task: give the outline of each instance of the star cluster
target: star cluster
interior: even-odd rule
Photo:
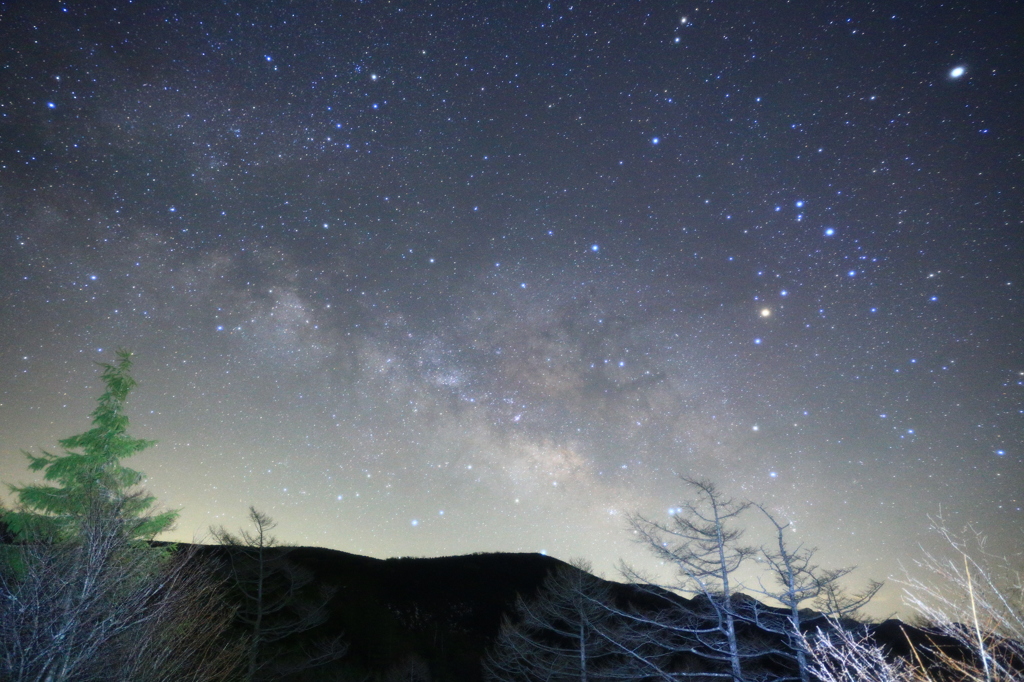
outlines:
[[[161,441],[137,463],[162,503],[183,509],[179,537],[241,523],[251,503],[277,519],[287,540],[381,556],[502,550],[588,557],[609,574],[619,557],[644,561],[624,530],[625,512],[670,513],[683,493],[676,474],[708,476],[734,494],[762,501],[822,548],[824,561],[885,578],[927,542],[928,514],[984,528],[1000,548],[1019,541],[1024,473],[1024,339],[1021,281],[1022,95],[1017,3],[920,5],[699,3],[610,2],[564,2],[24,3],[8,8],[0,25],[0,478],[11,483],[27,478],[19,449],[46,446],[83,428],[98,381],[93,367],[123,345],[136,353],[139,385],[130,408],[134,435]]]

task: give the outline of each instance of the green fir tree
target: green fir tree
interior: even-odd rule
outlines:
[[[19,502],[17,510],[4,512],[3,519],[17,539],[65,540],[79,533],[83,523],[97,515],[123,520],[128,536],[137,540],[148,540],[171,527],[178,515],[176,510],[149,515],[155,498],[137,491],[144,478],[143,474],[123,465],[121,461],[153,445],[155,441],[133,438],[127,432],[129,422],[125,412],[125,401],[136,382],[131,376],[131,353],[125,350],[117,350],[117,364],[100,363],[105,390],[92,414],[92,429],[59,441],[64,454],[55,455],[44,451],[40,457],[24,451],[32,471],[44,471],[44,484],[9,487]]]

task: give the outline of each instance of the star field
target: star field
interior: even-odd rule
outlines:
[[[162,504],[183,510],[176,536],[187,540],[212,525],[239,526],[251,503],[277,519],[284,539],[378,556],[524,551],[587,557],[610,576],[618,559],[647,560],[625,531],[625,512],[670,513],[684,493],[676,474],[711,477],[730,493],[759,500],[794,525],[827,565],[860,564],[859,577],[888,578],[929,543],[928,514],[983,528],[999,551],[1019,547],[1024,495],[1024,355],[1022,169],[1021,7],[1009,2],[921,7],[915,3],[668,3],[454,2],[0,4],[0,481],[28,480],[21,449],[47,447],[84,428],[99,382],[93,361],[110,361],[117,346],[135,351],[138,387],[129,406],[133,435],[160,440],[136,462]],[[879,609],[898,608],[898,590],[889,590]]]

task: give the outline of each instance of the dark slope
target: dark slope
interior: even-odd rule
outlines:
[[[287,552],[289,561],[313,573],[316,588],[329,592],[329,620],[303,638],[342,633],[352,648],[342,661],[325,667],[305,679],[346,679],[369,673],[373,676],[406,673],[400,678],[474,682],[481,679],[480,661],[499,629],[503,615],[512,612],[517,594],[529,598],[536,593],[548,573],[566,563],[541,554],[481,554],[435,558],[402,558],[382,560],[321,548],[289,548],[274,550]],[[866,626],[864,632],[896,654],[908,653],[907,642],[936,644],[934,637],[895,619],[876,626]],[[646,610],[665,606],[661,598],[625,584],[609,583],[616,600]],[[783,661],[766,661],[766,672],[785,675],[788,667]],[[743,610],[742,601],[765,612],[776,610],[740,595],[736,608]],[[201,548],[202,553],[223,558],[231,548],[211,546]],[[823,618],[808,621],[809,629],[826,623]],[[675,595],[663,595],[670,600],[688,601]]]
[[[315,599],[317,594],[328,594],[329,621],[302,636],[307,639],[342,633],[351,648],[344,660],[328,668],[378,672],[405,668],[427,668],[433,680],[480,681],[480,658],[500,628],[502,615],[511,609],[518,593],[528,598],[537,591],[547,573],[565,563],[540,554],[478,554],[458,557],[375,559],[335,550],[304,548],[275,548],[273,552],[286,552],[289,562],[312,573],[315,581],[303,590],[308,598]],[[222,561],[232,549],[217,546],[199,547],[200,554]],[[318,676],[308,679],[332,679]]]
[[[547,573],[563,563],[555,559],[537,554],[486,554],[428,559],[407,558],[380,560],[320,549],[301,549],[292,554],[293,561],[313,570],[323,583],[338,588],[330,604],[332,618],[330,624],[344,630],[352,648],[351,657],[376,669],[413,664],[417,660],[427,661],[434,679],[478,680],[480,656],[497,633],[502,616],[514,602],[518,592],[528,596],[536,592]]]

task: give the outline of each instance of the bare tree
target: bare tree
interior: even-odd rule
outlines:
[[[886,651],[865,633],[859,636],[841,627],[819,629],[808,645],[814,674],[822,682],[929,682],[929,677],[920,675],[919,671],[907,660],[886,656]]]
[[[223,582],[216,580],[216,567],[208,560],[200,556],[194,547],[176,550],[170,557],[159,576],[161,583],[157,597],[146,606],[151,612],[149,618],[117,640],[115,656],[118,662],[106,679],[112,682],[193,682],[233,680],[242,668],[244,648],[227,636],[235,611],[226,603]]]
[[[759,588],[748,588],[749,592],[768,598],[782,605],[783,611],[762,608],[759,602],[753,602],[743,615],[761,630],[781,636],[785,645],[783,649],[776,648],[774,652],[795,662],[801,682],[810,682],[810,656],[802,633],[805,616],[802,606],[808,601],[825,606],[822,613],[814,613],[813,617],[825,616],[836,619],[851,617],[872,599],[882,586],[881,582],[871,581],[866,589],[856,595],[849,595],[839,581],[852,572],[853,568],[824,570],[812,562],[817,550],[800,544],[794,546],[787,540],[785,531],[791,525],[779,523],[763,506],[757,506],[775,529],[775,547],[763,547],[760,554],[768,566],[769,584],[759,579]]]
[[[221,528],[211,530],[215,538],[228,548],[230,579],[237,601],[236,621],[247,630],[246,680],[275,679],[336,660],[345,655],[349,646],[339,637],[311,638],[307,635],[327,620],[329,614],[326,605],[333,593],[324,589],[315,589],[312,597],[308,593],[315,576],[289,561],[290,548],[280,546],[271,532],[277,524],[266,514],[250,506],[249,514],[253,529],[242,529],[237,536]],[[299,642],[291,648],[284,646],[288,639]],[[301,638],[294,637],[304,633],[308,636]]]
[[[823,569],[820,575],[821,583],[821,591],[818,597],[811,605],[814,610],[833,619],[841,619],[846,618],[862,621],[868,619],[860,610],[869,603],[883,586],[884,582],[870,579],[867,585],[860,590],[852,593],[845,587],[842,581],[855,568],[850,567],[839,569]]]
[[[949,656],[940,656],[943,665],[967,679],[989,682],[1024,679],[1024,580],[1009,559],[989,552],[985,536],[970,527],[958,534],[949,530],[940,518],[933,521],[933,530],[946,542],[946,556],[928,552],[917,563],[920,572],[932,577],[909,577],[905,587],[905,599],[930,623],[933,631],[951,638],[974,655],[972,660],[965,663]]]
[[[672,647],[724,665],[727,671],[703,674],[709,676],[728,677],[737,682],[744,680],[743,664],[745,660],[761,656],[763,652],[741,645],[737,633],[737,618],[733,602],[737,587],[735,574],[743,563],[757,553],[754,548],[739,544],[744,531],[733,527],[734,522],[751,504],[724,497],[715,484],[707,480],[682,477],[683,481],[696,492],[696,499],[684,504],[672,514],[669,522],[654,521],[638,514],[629,516],[629,523],[639,541],[647,546],[655,556],[676,568],[677,580],[669,589],[693,598],[692,606],[685,614],[677,606],[648,623],[646,639],[662,636],[673,641]],[[638,583],[650,585],[651,581],[625,566],[626,576]],[[634,645],[630,650],[638,652],[645,647]]]
[[[607,584],[590,574],[591,566],[582,560],[552,571],[546,578],[538,594],[531,601],[518,597],[514,617],[505,616],[496,642],[484,661],[485,678],[498,682],[517,682],[531,680],[550,682],[574,680],[581,682],[636,678],[632,675],[633,665],[626,669],[619,647],[612,642],[615,616],[614,610],[610,608],[613,598]]]
[[[186,555],[159,550],[135,540],[136,528],[121,516],[104,503],[78,522],[79,533],[73,538],[40,541],[4,546],[0,568],[0,679],[16,682],[48,682],[105,680],[190,681],[227,679],[238,659],[223,637],[230,615],[220,599],[217,588]]]
[[[1018,682],[1024,678],[1024,583],[1008,559],[987,552],[984,536],[969,528],[964,533],[954,534],[938,519],[933,528],[945,540],[948,551],[944,556],[927,552],[917,565],[928,577],[909,577],[905,584],[905,601],[916,609],[934,637],[927,645],[911,645],[910,657],[903,659],[887,657],[877,643],[838,627],[818,632],[809,642],[815,674],[825,682],[846,682],[850,680],[864,680],[868,682],[929,682],[936,679],[954,679],[966,682]],[[936,644],[941,637],[954,646]]]

